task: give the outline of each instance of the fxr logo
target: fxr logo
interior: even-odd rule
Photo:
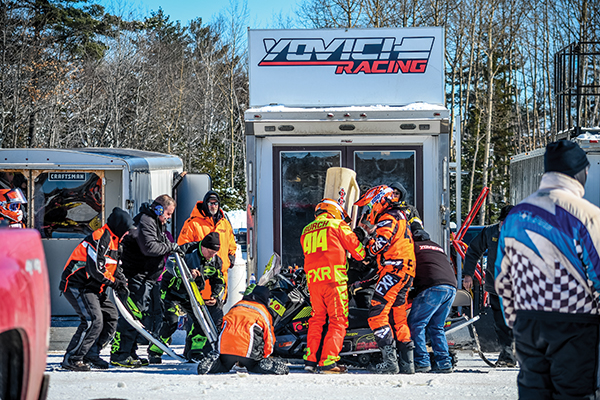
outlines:
[[[367,74],[396,74],[399,70],[403,73],[425,73],[429,57],[434,41],[434,37],[402,37],[397,44],[397,38],[393,37],[372,38],[336,38],[326,44],[323,38],[311,39],[303,39],[285,38],[277,40],[273,39],[263,39],[266,55],[257,65],[262,66],[336,66],[335,74],[356,74],[360,72]]]

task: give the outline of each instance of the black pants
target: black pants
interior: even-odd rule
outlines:
[[[504,318],[504,314],[500,304],[501,301],[498,295],[494,293],[488,293],[489,297],[490,305],[492,310],[494,322],[494,326],[496,334],[497,334],[498,342],[502,347],[512,347],[513,339],[513,335],[512,331],[506,324]]]
[[[217,360],[213,365],[209,373],[222,373],[230,371],[234,364],[239,363],[240,366],[245,368],[250,372],[261,374],[274,374],[274,372],[270,370],[264,370],[259,364],[261,360],[256,360],[240,356],[233,355],[221,354]]]
[[[111,350],[111,360],[124,360],[130,356],[135,356],[137,350],[138,332],[124,318],[120,317],[117,325],[117,329]],[[128,288],[130,292],[130,298],[136,305],[142,314],[147,313],[151,306],[151,293],[156,282],[152,280],[147,280],[143,275],[136,275],[132,277],[128,277]]]
[[[533,311],[518,311],[513,331],[515,339],[517,358],[520,364],[520,370],[517,381],[518,385],[519,399],[545,400],[550,399],[594,399],[600,394],[598,390],[598,363],[600,328],[598,317],[587,314],[567,314]]]
[[[192,345],[192,340],[198,335],[207,336],[196,319],[192,309],[189,300],[171,296],[168,291],[163,300],[165,312],[164,312],[162,326],[160,330],[160,336],[163,341],[171,337],[177,328],[178,318],[175,307],[179,306],[188,316],[192,320],[193,324],[191,329],[186,336],[186,344],[184,352],[184,357],[189,358],[198,358],[199,352],[206,353],[212,349],[210,345],[206,344],[206,346],[199,349]],[[218,331],[219,330],[223,319],[223,305],[219,300],[216,305],[207,307],[209,313]]]
[[[117,324],[118,312],[115,305],[110,301],[105,293],[96,293],[86,292],[78,288],[68,286],[65,292],[65,297],[73,307],[80,319],[80,323],[66,350],[65,359],[69,358],[73,361],[81,360],[85,357],[98,357],[101,349],[114,335]]]

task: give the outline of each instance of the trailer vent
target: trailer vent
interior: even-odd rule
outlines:
[[[400,127],[403,130],[414,130],[416,129],[416,125],[414,124],[401,124]]]
[[[351,131],[355,129],[355,126],[352,124],[343,124],[339,126],[339,129],[343,131]]]
[[[275,126],[265,126],[264,129],[267,132],[274,132],[276,130]]]
[[[430,130],[430,125],[428,124],[420,124],[419,126],[419,130]]]
[[[278,127],[279,131],[285,131],[287,132],[292,131],[294,130],[294,126],[290,125],[281,125]]]

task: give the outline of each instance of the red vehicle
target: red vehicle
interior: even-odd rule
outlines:
[[[49,339],[50,313],[50,297],[47,267],[40,235],[37,230],[25,229],[0,228],[0,399],[14,400],[46,399],[49,376],[44,374]]]

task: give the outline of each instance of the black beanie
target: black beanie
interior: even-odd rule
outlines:
[[[499,221],[504,221],[508,215],[511,210],[514,206],[510,205],[505,205],[507,206],[502,207],[500,211]]]
[[[114,234],[120,238],[128,231],[134,226],[134,222],[130,215],[125,211],[120,208],[115,207],[112,212],[109,216],[107,220],[107,224],[110,229]]]
[[[202,246],[209,249],[218,251],[220,248],[220,241],[219,234],[216,232],[211,232],[203,238],[201,242],[201,246]]]
[[[589,162],[585,152],[581,149],[577,143],[566,140],[558,140],[547,145],[544,160],[544,164],[545,172],[559,172],[567,175],[571,177],[575,177],[575,175],[589,165]]]

